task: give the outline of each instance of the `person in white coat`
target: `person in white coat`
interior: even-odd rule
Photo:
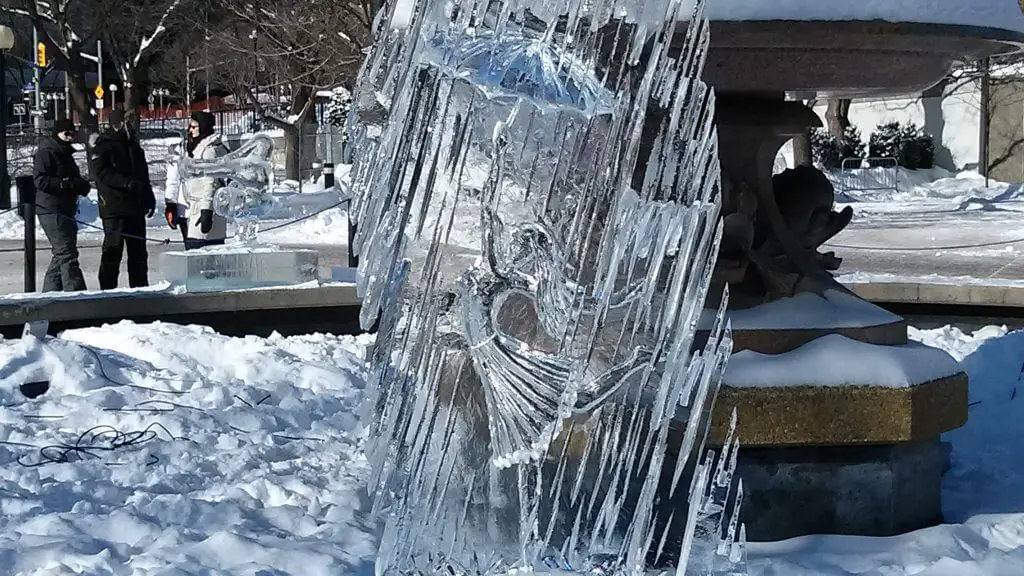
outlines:
[[[190,177],[181,182],[180,187],[187,203],[185,229],[185,250],[224,243],[227,235],[226,219],[213,210],[214,195],[224,183],[218,179],[207,177]],[[190,158],[210,160],[223,156],[228,152],[215,130],[215,116],[208,112],[194,112],[190,117],[186,152]]]
[[[187,241],[187,210],[188,202],[184,187],[181,186],[178,170],[178,158],[185,152],[184,142],[172,146],[170,150],[170,158],[168,162],[164,191],[165,203],[165,219],[170,229],[180,229],[183,241]]]

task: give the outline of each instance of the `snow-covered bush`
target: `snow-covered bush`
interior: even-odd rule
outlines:
[[[933,167],[935,154],[934,143],[931,136],[925,133],[912,122],[902,124],[896,121],[878,125],[869,140],[869,156],[876,158],[894,158],[899,165],[909,169],[927,169]]]
[[[850,158],[864,158],[865,146],[858,129],[850,124],[845,130],[841,142],[822,129],[813,129],[810,136],[812,156],[815,164],[825,170],[832,170],[841,167],[843,160]]]

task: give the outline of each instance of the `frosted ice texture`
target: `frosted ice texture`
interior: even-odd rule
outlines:
[[[706,449],[708,420],[732,344],[723,304],[710,331],[697,331],[720,241],[719,176],[713,93],[700,79],[709,34],[701,3],[684,14],[675,0],[633,2],[512,0],[487,2],[418,0],[402,30],[386,27],[399,3],[387,1],[378,17],[373,47],[360,73],[353,106],[353,195],[362,326],[379,326],[371,363],[374,397],[367,403],[374,508],[386,521],[377,562],[377,574],[496,574],[517,571],[635,574],[654,568],[685,574],[740,574],[744,572],[744,530],[737,520],[743,489],[732,479],[736,461],[735,416],[722,454]],[[641,186],[631,188],[649,105],[660,108],[662,119]]]

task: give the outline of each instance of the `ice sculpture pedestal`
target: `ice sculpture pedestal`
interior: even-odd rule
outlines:
[[[823,297],[805,294],[752,309],[733,311],[736,343],[714,410],[710,445],[722,443],[733,408],[738,415],[742,445],[737,470],[746,488],[742,514],[751,541],[774,541],[803,535],[825,533],[876,536],[889,536],[941,523],[941,477],[948,465],[948,453],[940,442],[941,433],[963,426],[968,416],[968,380],[956,362],[943,351],[908,341],[904,320],[848,294],[827,293]],[[799,318],[793,312],[798,308],[809,317]]]
[[[314,250],[298,249],[283,249],[271,246],[237,246],[216,246],[186,251],[166,252],[161,255],[160,265],[165,279],[175,285],[183,286],[187,292],[206,292],[293,285],[318,280],[318,252]]]

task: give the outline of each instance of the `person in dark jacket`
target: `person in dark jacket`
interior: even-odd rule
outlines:
[[[76,220],[78,197],[88,195],[90,188],[89,182],[83,178],[73,156],[72,142],[75,136],[75,127],[70,119],[59,119],[54,123],[52,135],[41,138],[34,156],[34,183],[36,190],[37,218],[51,246],[52,256],[44,277],[43,291],[81,291],[87,288],[80,264],[77,243],[78,228]]]
[[[93,149],[92,170],[99,196],[99,210],[103,223],[104,234],[99,271],[99,282],[102,290],[117,288],[122,253],[127,252],[127,268],[130,287],[148,286],[148,256],[146,246],[146,218],[153,215],[155,208],[155,196],[150,182],[148,165],[144,151],[138,141],[130,132],[122,110],[114,110],[109,117],[110,129],[98,138]]]

